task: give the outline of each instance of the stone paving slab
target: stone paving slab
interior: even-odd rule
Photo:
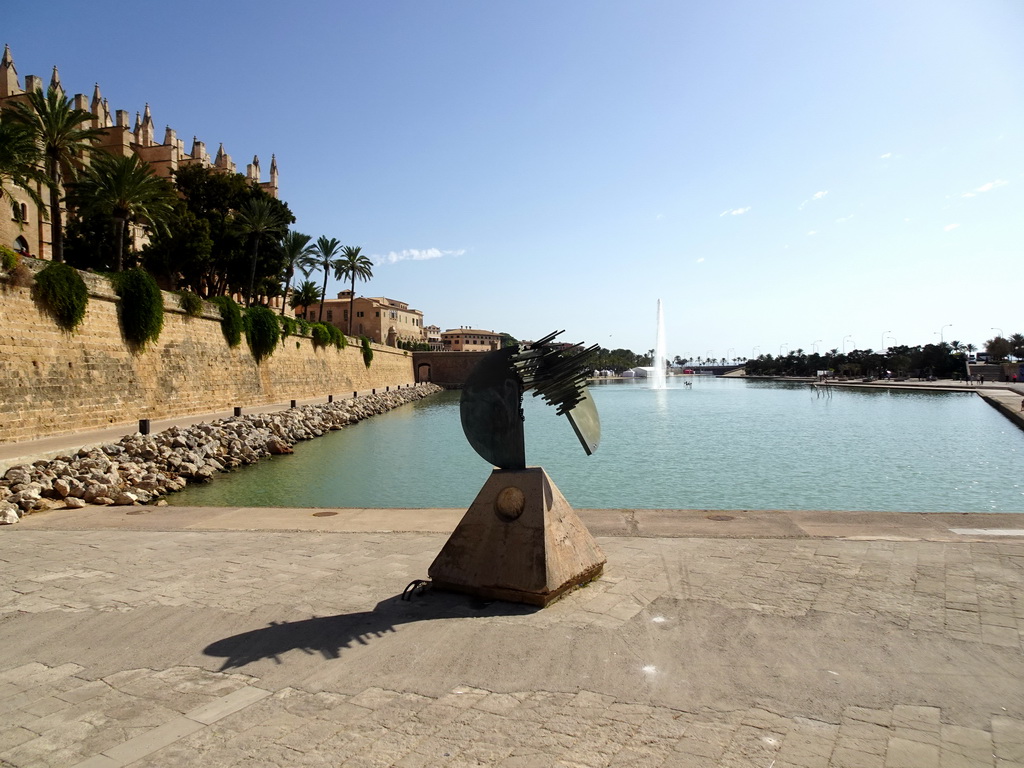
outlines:
[[[428,591],[406,602],[397,597],[412,579],[421,578],[446,537],[442,531],[404,532],[88,528],[61,528],[61,517],[33,516],[0,536],[0,766],[573,766],[802,766],[993,766],[1024,766],[1024,539],[975,532],[1020,527],[997,515],[966,537],[948,531],[959,515],[893,528],[886,517],[861,520],[859,535],[820,537],[806,532],[813,523],[828,527],[827,516],[789,512],[781,526],[793,535],[749,535],[754,517],[724,536],[733,521],[682,521],[680,531],[707,529],[698,535],[674,535],[667,521],[626,513],[594,515],[620,535],[599,537],[610,562],[602,579],[543,610]]]

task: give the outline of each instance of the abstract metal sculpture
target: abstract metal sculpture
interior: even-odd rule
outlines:
[[[533,343],[509,346],[487,354],[470,375],[463,389],[460,406],[461,423],[468,441],[480,456],[500,469],[525,469],[525,445],[523,425],[522,395],[532,388],[534,396],[540,396],[560,414],[567,416],[587,455],[596,450],[600,440],[600,422],[595,405],[586,387],[597,345],[582,350],[579,344],[567,347],[554,347],[550,342],[563,331],[556,331]]]
[[[529,390],[567,416],[585,452],[591,456],[600,442],[600,419],[586,385],[597,345],[584,349],[579,345],[552,345],[558,331],[530,344],[515,345],[488,353],[469,376],[461,396],[460,417],[467,440],[482,458],[497,467],[428,571],[435,587],[544,606],[573,587],[599,577],[605,556],[560,492],[542,468],[526,468],[522,395]]]

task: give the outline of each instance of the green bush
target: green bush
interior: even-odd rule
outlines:
[[[331,336],[331,342],[339,350],[344,349],[347,345],[347,338],[335,325],[328,325]]]
[[[227,296],[213,297],[210,301],[218,307],[221,318],[222,331],[230,348],[237,347],[241,342],[241,337],[243,329],[243,323],[239,306],[234,300]]]
[[[258,363],[273,353],[280,337],[280,328],[276,314],[268,308],[261,306],[254,306],[247,309],[245,316],[245,330],[250,350]]]
[[[188,316],[197,317],[201,315],[203,307],[203,301],[199,295],[189,291],[178,291],[177,294],[179,298],[179,306]]]
[[[295,322],[298,329],[298,335],[306,336],[310,336],[310,326],[309,322],[300,318],[296,318]]]
[[[325,324],[317,322],[311,325],[311,333],[313,344],[315,348],[320,348],[328,346],[332,341],[330,327]]]
[[[360,336],[360,342],[362,350],[362,356],[365,367],[369,369],[373,358],[373,348],[372,350],[370,339],[365,336]]]
[[[162,330],[164,318],[163,298],[162,293],[151,275],[141,268],[134,268],[114,275],[114,289],[120,297],[120,317],[123,335],[131,343],[142,347],[147,341],[156,341]]]
[[[6,246],[0,245],[0,266],[2,266],[3,270],[9,272],[14,270],[20,262],[20,255],[16,252]]]
[[[39,272],[35,277],[38,297],[55,318],[59,326],[69,331],[78,326],[84,317],[86,307],[88,303],[88,291],[79,271],[66,264],[53,262]]]
[[[279,315],[278,318],[280,326],[281,341],[282,342],[290,336],[295,335],[297,328],[295,319],[284,315]]]

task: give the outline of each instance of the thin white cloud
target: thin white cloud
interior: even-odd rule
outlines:
[[[890,152],[887,152],[879,156],[879,159],[888,159],[892,157],[894,153]]]
[[[798,206],[798,210],[802,210],[811,202],[823,199],[823,198],[829,194],[828,190],[821,190],[816,192],[812,197],[804,201]]]
[[[807,236],[813,236],[817,234],[817,231],[815,230],[811,230],[807,232]]]
[[[660,213],[659,213],[655,215],[655,220],[661,220],[664,218],[664,214]]]
[[[393,264],[402,261],[420,261],[436,259],[448,256],[453,256],[457,257],[466,253],[465,249],[453,250],[443,250],[436,248],[429,248],[427,249],[405,249],[401,251],[392,251],[383,255],[374,255],[372,258],[375,263],[382,264]]]
[[[855,217],[852,213],[847,216],[836,219],[836,223],[843,223],[848,221]]]
[[[701,257],[696,260],[696,263],[702,263],[705,261],[705,257]]]
[[[959,227],[961,225],[958,223],[955,223],[947,225],[942,229],[947,232],[951,231]]]
[[[964,198],[970,198],[974,197],[978,194],[984,193],[1003,186],[1008,185],[1007,181],[1000,179],[986,183],[977,188],[972,191],[966,192],[960,196]]]
[[[731,215],[735,216],[744,214],[752,208],[748,206],[724,211],[720,214],[720,218],[726,215]]]

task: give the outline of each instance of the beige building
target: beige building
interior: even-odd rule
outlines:
[[[472,352],[489,351],[499,349],[502,343],[502,335],[493,331],[489,331],[466,327],[444,331],[441,336],[444,351]]]
[[[423,314],[420,310],[410,309],[407,303],[384,297],[357,297],[351,302],[351,290],[342,290],[336,299],[326,299],[323,304],[323,321],[332,324],[348,334],[350,305],[354,315],[352,325],[352,336],[366,336],[375,342],[397,347],[399,341],[421,342],[426,339],[423,324]],[[296,316],[311,322],[317,321],[321,306],[297,307]]]
[[[439,326],[433,325],[429,325],[424,328],[426,342],[429,346],[429,351],[443,351],[444,349],[443,343],[441,337],[441,330]]]
[[[228,173],[238,172],[236,166],[221,144],[215,158],[211,160],[204,143],[194,137],[189,153],[185,151],[185,144],[169,126],[165,130],[162,142],[157,142],[153,118],[148,103],[141,114],[137,112],[132,126],[128,110],[118,110],[112,113],[107,99],[101,95],[100,88],[96,84],[91,100],[83,94],[76,94],[72,100],[72,106],[90,113],[89,127],[103,130],[103,134],[96,147],[117,156],[127,157],[134,153],[150,165],[158,176],[170,178],[178,168],[193,164],[216,168]],[[4,187],[16,199],[8,212],[6,202],[0,214],[0,243],[40,258],[51,259],[50,228],[48,213],[43,215],[20,188]],[[41,77],[26,75],[24,90],[21,85],[9,47],[5,48],[0,64],[0,109],[6,102],[25,98],[25,94],[37,90],[45,90]],[[278,173],[276,160],[272,155],[268,182],[260,182],[261,172],[258,156],[246,168],[245,177],[276,198],[278,193]],[[49,85],[64,91],[57,68],[54,67]],[[39,196],[48,203],[49,198],[45,188],[39,188]]]

